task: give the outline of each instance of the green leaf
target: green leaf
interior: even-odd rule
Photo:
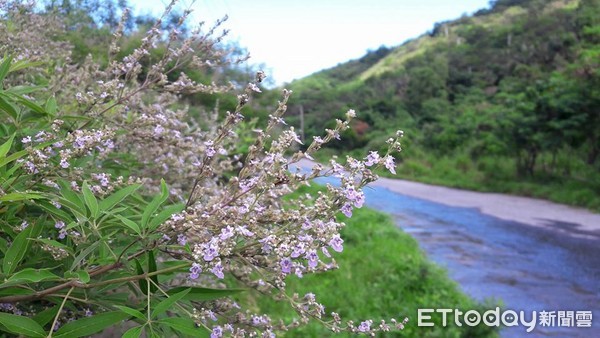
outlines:
[[[82,261],[87,258],[90,254],[94,252],[95,250],[101,243],[100,241],[97,241],[91,244],[91,245],[80,252],[74,260],[70,268],[71,271],[76,269],[81,261]]]
[[[37,322],[32,319],[22,316],[12,315],[14,314],[2,313],[0,311],[0,323],[9,331],[15,334],[22,335],[29,337],[45,337],[46,335],[44,329]]]
[[[3,144],[0,147],[0,158],[5,158],[6,153],[7,154],[11,147],[14,139],[15,138],[15,134],[12,134],[10,138]]]
[[[100,332],[106,328],[116,324],[130,317],[129,315],[119,311],[114,311],[112,312],[108,312],[102,313],[89,317],[82,318],[68,323],[61,327],[53,336],[56,338],[79,337],[91,335],[95,333]]]
[[[157,266],[153,250],[149,250],[147,254],[148,254],[148,273],[152,273],[157,271]],[[151,281],[155,282],[150,284],[150,291],[153,293],[157,291],[158,279],[158,275],[154,275],[149,277]]]
[[[8,243],[6,239],[1,237],[0,238],[0,253],[1,251],[4,255],[8,249]]]
[[[43,86],[26,86],[20,85],[18,86],[14,86],[4,91],[7,93],[17,94],[20,95],[27,94],[44,89],[46,88]]]
[[[86,215],[86,211],[84,203],[77,193],[75,193],[67,182],[60,180],[59,179],[58,183],[61,187],[60,192],[63,198],[60,202],[64,205],[68,205],[69,208],[78,213],[82,215]]]
[[[20,70],[30,67],[33,67],[37,66],[42,65],[45,63],[42,61],[36,61],[20,60],[18,61],[13,63],[10,68],[10,72],[14,72]]]
[[[24,200],[34,199],[38,199],[43,198],[42,195],[34,193],[27,193],[13,192],[15,193],[11,193],[0,196],[0,202],[5,202],[7,201],[12,202]]]
[[[18,287],[10,287],[12,288],[8,288],[0,289],[0,296],[4,296],[23,295],[29,295],[34,293],[34,291],[33,290],[25,289]]]
[[[13,55],[9,55],[4,57],[1,64],[0,65],[0,86],[9,72],[11,64],[13,59],[12,56]],[[2,89],[1,85],[0,89]]]
[[[36,103],[31,100],[27,99],[24,97],[20,95],[16,94],[11,94],[11,96],[15,98],[18,103],[20,103],[30,109],[30,110],[42,115],[48,115],[48,114],[45,109]]]
[[[138,310],[125,306],[114,306],[117,308],[122,311],[122,312],[139,319],[145,321],[147,320],[146,316],[141,312]]]
[[[167,298],[155,306],[150,317],[155,318],[160,314],[165,312],[170,308],[178,301],[180,300],[190,292],[190,289],[186,289],[178,293],[171,295]]]
[[[183,203],[179,203],[181,204],[177,204],[168,206],[150,221],[149,226],[149,230],[152,231],[154,230],[160,225],[174,214],[180,212],[185,209],[185,204]]]
[[[18,121],[18,111],[16,106],[12,103],[10,99],[9,99],[4,95],[0,95],[0,110],[5,112],[10,116],[12,117],[14,121]]]
[[[38,237],[41,232],[43,227],[38,223],[43,223],[43,220],[35,224],[29,226],[19,234],[15,238],[11,246],[7,251],[3,261],[2,267],[2,271],[6,274],[10,274],[14,271],[21,260],[22,260],[29,248],[31,243],[30,239],[34,239]]]
[[[99,207],[101,211],[105,211],[110,209],[142,186],[139,184],[133,184],[135,185],[128,186],[108,196],[99,202]]]
[[[56,208],[55,206],[45,201],[39,201],[38,200],[37,205],[48,212],[56,216],[57,216],[66,223],[70,223],[73,222],[72,218],[70,214],[61,209]]]
[[[6,239],[0,237],[0,250],[4,255],[8,249],[8,241],[7,243]]]
[[[138,225],[134,222],[120,215],[116,215],[117,218],[122,221],[123,225],[124,224],[135,232],[139,235],[141,235],[141,231]]]
[[[48,280],[60,280],[61,278],[53,273],[49,271],[51,269],[40,269],[26,268],[16,273],[9,278],[6,282],[19,281],[32,282],[37,283],[41,281]]]
[[[89,282],[91,278],[88,272],[84,270],[80,270],[80,271],[75,272],[81,282],[86,283],[88,283]]]
[[[206,328],[202,327],[198,327],[194,321],[188,318],[174,317],[170,317],[159,320],[159,324],[160,323],[169,327],[186,335],[194,337],[209,337],[210,332]]]
[[[86,206],[88,207],[90,211],[93,218],[97,218],[99,211],[99,207],[98,202],[96,198],[90,189],[86,181],[83,184],[82,190]]]
[[[143,327],[142,326],[138,326],[130,329],[123,334],[122,338],[139,338],[142,332]]]
[[[89,282],[91,278],[88,272],[84,270],[80,270],[74,272],[70,271],[66,271],[64,274],[64,278],[67,279],[74,279],[78,280],[84,284]]]
[[[147,280],[142,278],[138,280],[138,284],[142,292],[146,295],[148,294],[148,282]],[[134,259],[134,262],[136,266],[136,269],[137,275],[143,275],[144,273],[144,271],[139,261],[140,260]]]
[[[28,154],[26,150],[21,150],[21,151],[14,153],[6,157],[7,158],[0,159],[0,168],[1,168],[7,164]]]
[[[39,325],[44,326],[50,322],[56,315],[58,313],[59,307],[58,305],[51,307],[39,312],[34,316],[32,318],[33,320],[39,324]]]
[[[144,229],[148,223],[149,218],[155,213],[158,208],[168,197],[168,189],[164,179],[161,179],[161,194],[155,197],[148,205],[145,209],[142,216],[142,220],[141,225]]]
[[[57,110],[57,104],[56,100],[54,96],[48,98],[44,107],[47,113],[53,116],[56,114]]]
[[[243,289],[216,289],[197,287],[176,287],[167,291],[167,294],[172,295],[179,293],[184,290],[188,289],[191,291],[182,298],[186,300],[197,301],[206,301],[213,300],[233,295],[247,290]]]

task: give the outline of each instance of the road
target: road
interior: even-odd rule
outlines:
[[[533,311],[549,311],[577,311],[592,311],[592,327],[558,327],[556,321],[554,327],[544,327],[538,322],[533,332],[527,333],[524,326],[505,328],[500,332],[502,337],[600,337],[600,216],[583,209],[570,207],[542,200],[509,195],[474,192],[393,179],[383,178],[365,189],[367,206],[392,214],[400,228],[413,236],[431,259],[448,270],[449,274],[467,294],[480,301],[493,299],[501,301],[505,309],[524,311],[529,321]],[[320,183],[335,183],[335,179],[318,179]],[[310,163],[304,161],[301,166],[310,168]]]

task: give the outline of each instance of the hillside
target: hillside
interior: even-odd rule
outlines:
[[[304,111],[305,137],[311,139],[323,126],[323,122],[341,116],[349,107],[357,110],[359,119],[342,142],[333,145],[337,152],[358,152],[383,142],[395,129],[403,129],[406,134],[400,175],[406,178],[471,189],[516,193],[541,197],[600,210],[600,52],[600,0],[496,0],[488,8],[452,21],[438,23],[428,32],[393,49],[383,47],[360,58],[314,74],[289,84],[295,95],[290,109],[295,119],[290,122],[300,126],[299,112]]]

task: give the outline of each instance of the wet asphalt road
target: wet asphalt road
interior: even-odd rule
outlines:
[[[391,214],[400,228],[413,236],[431,259],[448,270],[449,275],[459,284],[463,291],[479,301],[490,299],[500,301],[504,308],[518,311],[524,310],[528,321],[533,311],[547,311],[569,311],[592,310],[592,328],[574,327],[544,327],[538,322],[533,332],[527,334],[525,326],[502,328],[501,337],[600,337],[600,232],[586,232],[584,236],[569,236],[564,234],[572,229],[576,232],[577,225],[545,219],[547,226],[542,227],[509,221],[482,214],[478,209],[449,206],[393,192],[383,187],[365,188],[367,206]],[[318,179],[320,183],[336,181],[328,179]]]

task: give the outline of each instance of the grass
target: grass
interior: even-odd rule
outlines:
[[[543,199],[558,203],[585,208],[595,212],[600,212],[600,184],[597,173],[585,173],[582,168],[576,168],[582,177],[588,177],[588,179],[577,179],[573,177],[560,176],[544,173],[538,168],[534,176],[516,177],[515,168],[514,158],[490,157],[480,158],[475,162],[465,155],[435,157],[430,154],[420,153],[408,156],[402,162],[398,162],[396,176],[385,170],[376,171],[378,175],[384,177],[409,180],[425,183],[475,191],[502,193]],[[324,148],[317,153],[316,160],[323,163],[337,153],[334,149]],[[367,152],[359,149],[348,153],[356,158],[363,158]],[[345,155],[338,155],[340,161],[345,161]]]
[[[345,220],[347,226],[342,233],[345,251],[334,256],[341,269],[316,275],[307,275],[301,280],[294,276],[287,278],[288,289],[301,295],[310,292],[316,293],[318,301],[325,305],[327,314],[333,311],[337,312],[345,319],[358,323],[366,319],[387,319],[394,317],[400,320],[408,316],[409,321],[404,330],[386,335],[390,337],[491,337],[496,336],[495,331],[486,327],[458,327],[454,326],[442,327],[439,321],[432,327],[417,327],[417,308],[438,308],[483,309],[483,305],[475,302],[459,290],[457,284],[448,277],[445,271],[428,260],[413,238],[398,228],[390,217],[385,214],[366,208],[356,209],[353,218]],[[256,311],[266,313],[279,314],[279,318],[288,321],[297,317],[287,304],[260,297],[250,296],[250,302],[256,302]],[[325,337],[333,334],[317,322],[287,333],[285,337]]]
[[[535,176],[515,177],[514,160],[502,158],[495,159],[491,158],[479,159],[476,164],[470,160],[458,156],[437,158],[429,161],[425,159],[409,159],[401,163],[397,169],[397,175],[392,175],[388,172],[380,171],[378,175],[393,178],[400,178],[432,184],[477,191],[504,193],[544,199],[559,203],[586,208],[596,212],[600,212],[600,182],[564,177],[548,174],[538,171]]]

